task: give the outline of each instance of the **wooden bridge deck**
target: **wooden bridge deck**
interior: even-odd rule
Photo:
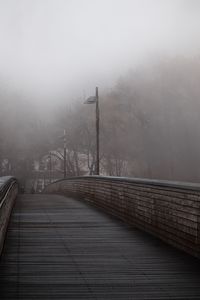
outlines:
[[[55,195],[22,195],[17,200],[12,216],[0,265],[0,299],[39,299],[57,299],[118,299],[122,300],[127,299],[200,299],[200,261],[168,246],[157,239],[134,228],[130,227],[98,210],[80,201]]]

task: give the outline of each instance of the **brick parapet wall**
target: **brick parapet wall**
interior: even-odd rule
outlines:
[[[9,224],[10,217],[15,200],[18,194],[18,186],[17,182],[11,182],[6,194],[5,195],[3,200],[0,204],[0,255],[1,255],[7,230],[8,222]]]
[[[190,184],[185,183],[181,184],[170,182],[145,180],[135,179],[94,176],[89,177],[78,177],[59,181],[47,186],[44,192],[62,194],[70,196],[80,197],[84,200],[103,209],[108,213],[114,215],[124,221],[150,233],[160,238],[166,242],[199,258],[200,254],[199,248],[200,242],[200,185]]]

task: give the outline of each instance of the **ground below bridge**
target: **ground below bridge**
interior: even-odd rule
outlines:
[[[40,194],[42,195],[23,195],[18,197],[12,215],[8,230],[7,237],[0,265],[0,299],[49,299],[121,299],[200,299],[200,261],[168,246],[159,240],[132,227],[128,226],[116,219],[80,201],[62,196]]]

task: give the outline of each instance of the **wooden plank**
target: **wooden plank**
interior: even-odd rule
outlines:
[[[0,299],[49,299],[148,299],[200,299],[200,261],[166,245],[157,239],[132,227],[126,225],[114,218],[78,200],[55,195],[21,195],[17,201],[12,216],[0,265]]]

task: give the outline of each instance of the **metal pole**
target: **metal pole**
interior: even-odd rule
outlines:
[[[49,154],[49,161],[50,175],[50,184],[52,181],[52,164],[51,151]]]
[[[64,178],[66,178],[66,130],[64,130],[64,139],[63,137],[64,145]]]
[[[99,102],[98,87],[96,87],[96,175],[99,175],[99,121],[100,117],[99,110]]]

